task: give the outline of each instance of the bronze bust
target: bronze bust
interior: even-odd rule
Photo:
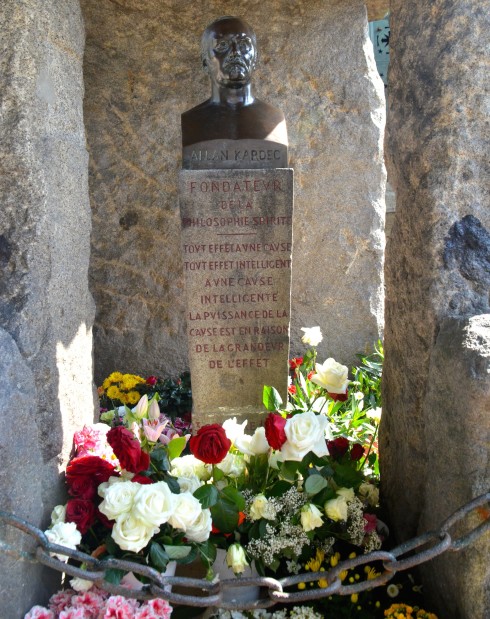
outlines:
[[[201,41],[201,55],[203,67],[211,79],[211,98],[182,114],[182,142],[184,154],[184,167],[203,167],[190,164],[191,153],[206,152],[209,159],[209,153],[223,151],[237,140],[265,141],[281,155],[271,157],[275,163],[264,167],[287,167],[287,133],[284,115],[280,110],[253,97],[251,83],[252,74],[257,62],[257,49],[255,33],[249,25],[240,18],[227,16],[218,19],[209,25],[204,32]],[[226,165],[216,154],[214,167],[248,167],[230,164],[228,156]],[[258,143],[251,142],[250,147],[258,147]],[[198,145],[198,149],[192,149],[193,145]],[[203,143],[208,143],[204,151]]]

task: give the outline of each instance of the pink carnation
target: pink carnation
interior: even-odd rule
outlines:
[[[105,609],[99,615],[98,619],[134,619],[135,613],[139,606],[137,600],[127,599],[122,596],[112,596],[107,600]]]
[[[105,604],[104,598],[96,593],[88,591],[72,597],[72,604],[74,608],[83,608],[90,619],[96,619],[103,608]]]
[[[364,527],[364,531],[367,533],[371,533],[376,530],[377,523],[377,519],[376,515],[367,513],[363,513],[363,518],[365,522]]]
[[[52,596],[49,601],[49,607],[54,613],[58,614],[66,608],[71,605],[71,600],[74,594],[75,596],[75,591],[71,589],[67,589],[58,592]]]
[[[172,612],[172,608],[168,602],[168,601],[160,598],[156,598],[151,600],[147,602],[148,607],[152,609],[161,619],[166,619],[170,616]]]
[[[36,605],[24,616],[24,619],[56,619],[52,611],[46,608]]]

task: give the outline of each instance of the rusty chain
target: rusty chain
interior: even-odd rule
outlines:
[[[114,558],[98,559],[79,551],[51,543],[42,531],[26,521],[10,513],[0,511],[0,521],[12,526],[31,536],[37,545],[33,553],[18,550],[0,540],[0,550],[25,561],[38,562],[71,576],[86,579],[109,593],[144,600],[160,597],[174,604],[199,607],[207,606],[218,607],[229,610],[248,610],[271,607],[278,603],[293,603],[306,602],[332,595],[351,595],[386,584],[397,572],[412,568],[436,557],[447,551],[459,551],[467,547],[483,534],[490,530],[490,517],[484,513],[482,522],[457,538],[451,536],[450,529],[461,523],[474,512],[490,503],[490,492],[486,492],[458,509],[440,525],[438,529],[418,536],[389,551],[375,551],[342,561],[328,571],[310,572],[277,579],[270,577],[250,577],[208,581],[203,579],[163,575],[150,566]],[[134,590],[106,581],[106,572],[110,568],[138,574],[149,581],[141,590]],[[344,571],[373,563],[381,563],[384,571],[372,579],[344,585],[341,577]],[[232,587],[260,587],[260,595],[254,600],[246,602],[225,599],[224,594]],[[323,580],[328,586],[316,589],[288,591],[286,589],[305,583]],[[172,587],[199,589],[206,595],[201,596],[175,592]],[[62,561],[52,554],[61,554],[83,564],[86,570]]]

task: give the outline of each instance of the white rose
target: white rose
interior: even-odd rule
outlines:
[[[186,537],[191,541],[198,542],[200,543],[206,541],[210,535],[212,527],[212,519],[210,509],[204,509],[193,523],[186,528]]]
[[[185,492],[174,496],[174,509],[168,520],[169,524],[173,527],[184,531],[195,522],[203,511],[199,500],[189,493]]]
[[[127,481],[109,485],[105,490],[104,495],[104,499],[99,506],[99,510],[111,520],[115,520],[119,516],[124,513],[129,513],[133,506],[135,496],[141,486],[140,484]]]
[[[192,494],[200,487],[205,484],[195,475],[190,476],[192,477],[178,477],[177,479],[181,492],[189,492]]]
[[[234,478],[239,477],[245,470],[245,461],[243,456],[238,454],[233,454],[229,451],[223,460],[215,466],[220,469],[226,476]]]
[[[123,513],[117,518],[111,533],[114,540],[122,550],[138,552],[148,544],[152,537],[159,529],[140,520],[130,513]]]
[[[240,424],[237,421],[236,417],[226,420],[222,425],[228,439],[233,443],[235,442],[236,438],[244,434],[244,431],[248,421],[246,420]]]
[[[267,441],[265,434],[265,428],[262,427],[257,428],[252,436],[244,434],[236,439],[235,447],[243,453],[252,456],[266,453],[270,450],[270,446]]]
[[[347,501],[344,497],[340,495],[333,499],[326,501],[324,507],[326,515],[333,521],[346,521],[348,513],[348,506]]]
[[[65,522],[66,516],[66,505],[56,505],[51,514],[51,526],[53,526],[59,523],[61,523]]]
[[[97,494],[104,499],[106,490],[112,485],[116,483],[120,483],[125,481],[129,481],[134,474],[131,474],[131,478],[127,475],[123,476],[111,476],[108,481],[100,484],[97,489]]]
[[[318,527],[322,526],[323,522],[322,516],[320,510],[313,504],[307,504],[302,507],[301,514],[301,524],[305,532],[311,531]]]
[[[250,507],[249,514],[251,520],[257,520],[263,518],[271,520],[275,517],[275,511],[269,503],[267,498],[262,494],[258,494],[254,499]]]
[[[89,590],[93,587],[94,583],[90,581],[80,578],[77,577],[70,580],[70,582],[71,588],[78,592],[85,592]]]
[[[354,489],[350,488],[340,487],[336,492],[338,496],[341,496],[345,498],[345,499],[348,503],[353,501],[355,497]]]
[[[316,346],[323,340],[323,336],[321,330],[319,326],[308,328],[300,328],[304,333],[301,339],[303,343],[312,346]]]
[[[71,522],[59,522],[45,532],[45,534],[49,542],[73,549],[81,542],[81,534],[76,527],[75,523]],[[68,557],[62,554],[52,553],[50,555],[56,557],[61,561],[67,561]]]
[[[178,457],[173,459],[171,465],[172,463],[171,475],[175,477],[191,477],[195,474],[201,481],[206,481],[210,479],[212,470],[212,467],[199,460],[192,455]]]
[[[342,394],[346,392],[348,384],[348,370],[347,366],[341,365],[332,358],[329,358],[322,364],[315,363],[315,368],[316,372],[312,377],[310,381],[326,389],[329,393]]]
[[[284,460],[288,460],[301,461],[306,454],[311,451],[320,457],[328,454],[326,443],[326,428],[328,424],[328,419],[322,415],[317,415],[311,411],[307,411],[309,412],[297,414],[287,420],[284,429],[287,439],[281,449]]]
[[[236,543],[231,545],[228,549],[226,556],[226,563],[232,570],[236,574],[243,573],[245,569],[249,564],[246,558],[245,552],[243,547],[240,544]]]
[[[158,527],[167,521],[173,512],[174,506],[174,497],[177,497],[170,490],[166,482],[162,481],[156,483],[143,485],[137,484],[139,488],[134,498],[132,512],[135,517],[150,525]]]
[[[378,505],[379,501],[379,489],[375,485],[365,482],[360,485],[359,490],[359,495],[370,505],[374,507]]]

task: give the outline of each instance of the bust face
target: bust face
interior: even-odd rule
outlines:
[[[212,80],[220,86],[231,88],[239,88],[249,83],[255,66],[257,56],[255,35],[252,29],[240,19],[232,17],[227,17],[213,22],[205,31],[202,38],[202,55],[203,65]]]

